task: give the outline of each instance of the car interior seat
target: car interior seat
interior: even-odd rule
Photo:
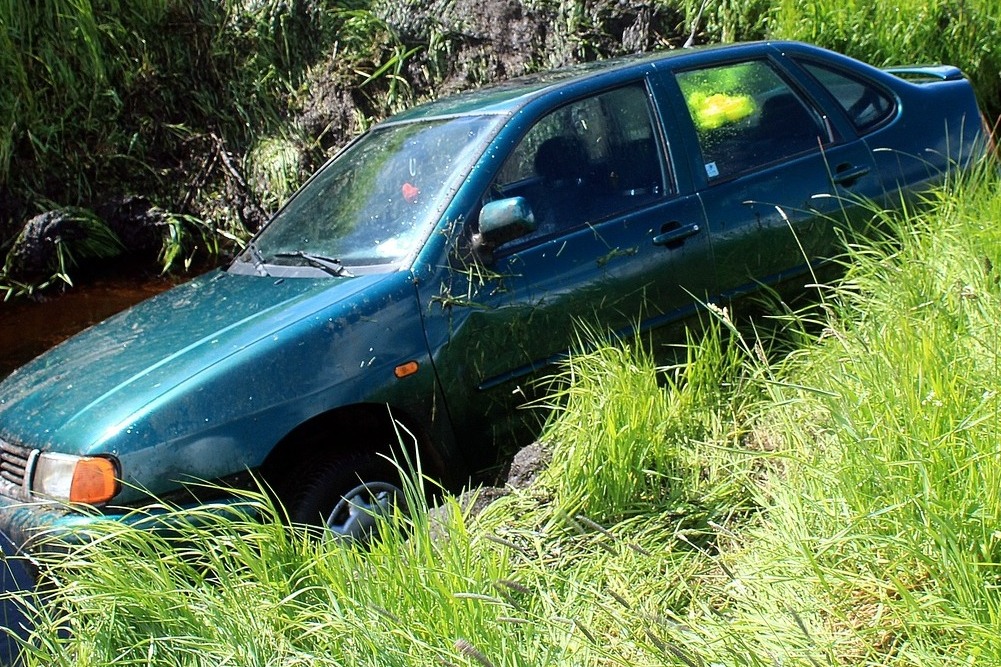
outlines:
[[[539,185],[530,201],[538,225],[536,235],[543,235],[574,226],[585,221],[589,200],[585,186],[588,174],[588,158],[582,139],[572,135],[562,135],[545,140],[538,148],[534,158],[535,173],[540,179]]]

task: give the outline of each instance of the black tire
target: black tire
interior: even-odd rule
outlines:
[[[374,454],[359,453],[329,458],[302,466],[283,485],[286,489],[283,500],[290,521],[295,524],[302,524],[322,529],[335,536],[364,542],[370,539],[378,524],[376,515],[392,513],[395,507],[405,507],[398,469],[388,461]]]

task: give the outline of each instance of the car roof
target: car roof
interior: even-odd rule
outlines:
[[[669,61],[673,63],[687,65],[676,61],[692,60],[691,64],[696,64],[708,54],[723,52],[761,51],[770,45],[811,49],[808,45],[791,42],[747,42],[721,45],[702,46],[666,51],[643,53],[572,65],[552,70],[521,76],[496,84],[431,101],[402,112],[384,121],[382,125],[470,114],[511,114],[535,98],[584,81],[601,77],[614,77],[616,73],[624,74],[657,63]]]

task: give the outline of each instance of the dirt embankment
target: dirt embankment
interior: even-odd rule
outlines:
[[[529,73],[579,62],[653,49],[679,46],[685,39],[684,17],[653,3],[639,4],[615,0],[596,0],[586,3],[586,10],[555,3],[534,3],[521,0],[419,0],[406,3],[382,1],[372,11],[406,48],[419,48],[398,71],[409,93],[404,96],[408,101],[437,97]],[[358,117],[377,117],[390,110],[384,106],[393,82],[388,78],[374,87],[383,94],[373,94],[366,86],[356,87],[356,76],[345,59],[333,53],[314,71],[295,119],[305,131],[328,147],[343,143],[359,130]]]

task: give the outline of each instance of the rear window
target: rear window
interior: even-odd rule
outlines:
[[[822,85],[830,92],[847,115],[849,119],[859,133],[871,131],[888,119],[894,112],[894,99],[875,84],[832,68],[812,62],[799,63]]]

